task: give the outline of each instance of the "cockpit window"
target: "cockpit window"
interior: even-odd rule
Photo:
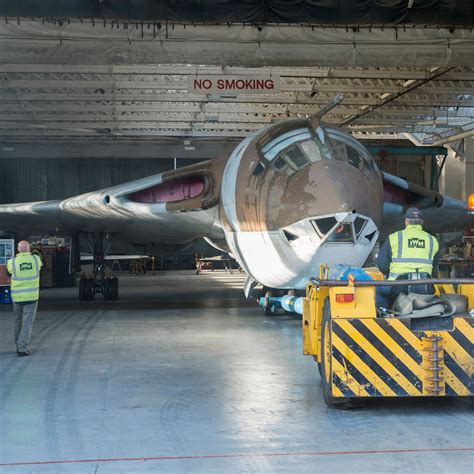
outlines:
[[[288,165],[293,169],[298,170],[303,168],[310,163],[323,160],[323,155],[326,159],[330,158],[330,152],[324,146],[313,139],[302,141],[288,147],[281,151],[273,163],[274,168],[278,171],[286,169]]]
[[[257,164],[254,168],[252,174],[256,177],[260,175],[261,175],[264,170],[264,165],[261,163],[257,163]]]
[[[318,127],[314,134],[306,128],[302,128],[290,131],[274,139],[262,146],[261,151],[265,159],[265,164],[256,166],[253,171],[253,176],[259,176],[268,162],[276,171],[291,174],[307,166],[308,164],[324,160],[334,160],[348,163],[369,176],[376,168],[374,160],[362,146],[358,146],[357,142],[348,135],[335,129],[327,129],[323,127]]]
[[[362,157],[359,153],[359,152],[350,146],[346,146],[348,162],[355,167],[361,170],[364,168],[364,161]]]
[[[310,163],[300,147],[296,145],[289,148],[284,152],[288,158],[289,158],[291,163],[298,169],[300,169]]]
[[[338,140],[335,140],[331,138],[327,138],[327,143],[331,152],[333,158],[337,161],[347,162],[348,160],[346,147],[344,143]]]
[[[368,152],[362,147],[352,145],[353,139],[345,134],[336,130],[329,130],[327,138],[327,143],[332,155],[335,160],[347,162],[358,169],[369,175],[377,169],[375,162]]]
[[[320,148],[317,147],[316,141],[312,140],[307,140],[309,141],[302,142],[300,145],[305,154],[311,162],[315,162],[320,161],[323,159]]]
[[[285,169],[288,165],[288,163],[282,158],[284,157],[278,156],[274,163],[275,170],[281,171]]]

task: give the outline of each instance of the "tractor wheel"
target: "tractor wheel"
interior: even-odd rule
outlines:
[[[119,281],[117,277],[115,277],[111,279],[110,295],[110,299],[114,301],[118,300],[119,298]]]
[[[109,278],[105,278],[103,285],[103,296],[105,301],[107,301],[111,299],[111,279]]]
[[[79,281],[78,289],[79,301],[84,301],[87,299],[86,290],[86,284],[87,280],[85,278],[81,278]]]
[[[94,280],[93,278],[89,278],[86,280],[85,287],[85,298],[88,302],[89,301],[93,300],[95,295],[94,288]]]
[[[332,378],[331,355],[331,316],[329,300],[326,299],[323,310],[321,337],[321,363],[317,365],[321,376],[324,401],[329,408],[346,409],[350,409],[360,407],[362,404],[362,400],[357,398],[341,397],[334,397],[332,394]]]

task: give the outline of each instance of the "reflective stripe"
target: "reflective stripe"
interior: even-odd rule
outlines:
[[[10,293],[12,294],[25,293],[35,293],[39,290],[36,288],[29,288],[25,289],[21,289],[17,290],[11,289]]]
[[[403,236],[402,231],[400,231],[397,233],[398,241],[398,249],[397,258],[400,259],[402,258],[403,252]],[[394,259],[391,260],[395,261]]]
[[[16,277],[16,271],[15,262],[15,258],[13,258],[12,261],[12,269],[13,275],[12,275],[15,279]]]
[[[429,252],[429,263],[431,264],[433,259],[434,243],[434,242],[433,238],[431,234],[429,234],[430,247]]]
[[[391,260],[395,263],[415,263],[430,264],[432,263],[432,259],[409,258],[397,258]]]
[[[396,273],[392,273],[392,271],[389,275],[389,278],[393,278],[391,277],[395,278],[399,276],[401,274]]]
[[[40,277],[37,275],[36,276],[30,277],[12,277],[12,280],[17,281],[31,281],[36,280]]]

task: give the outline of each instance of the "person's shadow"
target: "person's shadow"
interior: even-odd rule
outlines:
[[[14,357],[18,356],[17,355],[16,351],[12,350],[7,350],[9,351],[0,351],[0,359],[6,359]]]

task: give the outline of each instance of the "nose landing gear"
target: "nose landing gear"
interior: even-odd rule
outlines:
[[[117,277],[110,278],[105,276],[105,258],[115,235],[105,235],[100,233],[98,234],[84,234],[85,239],[92,253],[93,263],[93,268],[92,277],[82,277],[79,282],[78,293],[80,301],[90,301],[94,299],[95,294],[99,293],[103,295],[105,301],[114,301],[119,299],[119,281]],[[104,252],[104,243],[108,244]]]

